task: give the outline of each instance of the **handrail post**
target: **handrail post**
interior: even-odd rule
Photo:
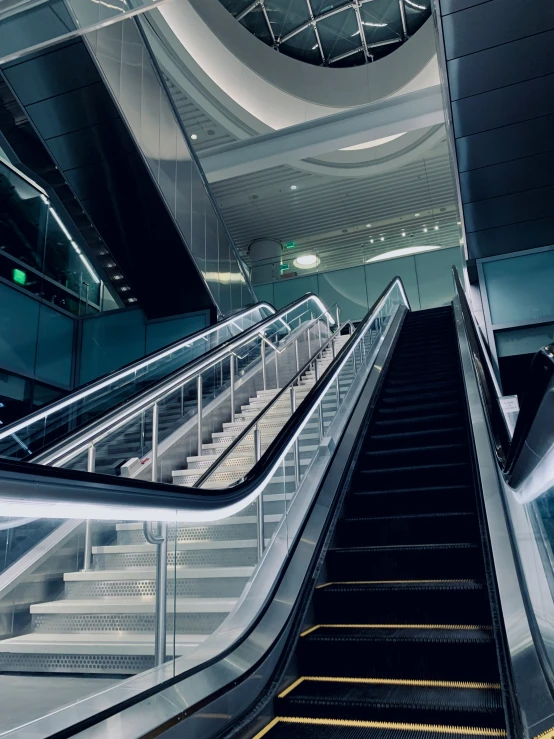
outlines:
[[[88,572],[92,567],[92,520],[87,518],[85,526],[85,540],[84,547],[83,570]],[[87,461],[87,472],[91,473],[95,473],[96,449],[94,443],[91,443],[88,448]]]
[[[168,527],[167,522],[160,522],[160,529],[157,535],[152,531],[152,522],[144,522],[143,528],[145,538],[148,543],[156,546],[155,622],[154,629],[155,642],[154,653],[154,662],[156,667],[164,664],[166,657],[166,646],[167,596],[167,566],[168,544]]]
[[[158,482],[158,441],[159,419],[159,407],[158,402],[155,402],[152,409],[152,452],[151,475],[152,482]]]
[[[297,487],[300,480],[300,471],[299,448],[299,443],[297,438],[294,445],[294,454],[295,476],[295,483]],[[296,402],[296,388],[293,386],[291,386],[290,391],[290,398],[291,416],[295,413],[297,405]]]
[[[295,349],[296,369],[297,374],[300,370],[299,348],[298,343],[298,339],[295,339]]]
[[[263,506],[263,490],[259,495],[257,501],[257,541],[258,559],[260,560],[263,555],[265,547],[264,517]],[[261,434],[257,423],[253,433],[254,445],[254,458],[256,463],[261,459]]]
[[[199,374],[197,380],[197,447],[198,445],[197,453],[200,457],[202,453],[203,434],[202,433],[202,376],[203,375]]]
[[[279,353],[276,347],[274,351],[275,361],[275,367],[276,385],[276,389],[279,389],[280,385],[279,384],[279,378],[278,359],[278,355]]]
[[[262,369],[263,387],[263,391],[267,390],[267,377],[266,372],[265,349],[265,341],[262,337],[261,348]]]
[[[310,326],[309,326],[306,333],[307,333],[308,356],[308,359],[311,359],[311,347],[310,330]]]
[[[230,355],[230,392],[231,414],[231,423],[234,423],[235,419],[235,357],[232,352]]]
[[[156,601],[155,608],[156,612],[155,645],[155,666],[160,666],[164,664],[166,659],[166,631],[167,609],[167,567],[168,545],[168,523],[163,521],[160,525],[160,536],[162,541],[157,544],[156,569]]]
[[[340,308],[338,304],[336,306],[336,316],[337,328],[340,329]]]

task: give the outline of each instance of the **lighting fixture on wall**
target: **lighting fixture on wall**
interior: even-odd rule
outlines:
[[[440,249],[440,246],[432,245],[426,245],[424,246],[415,246],[398,249],[387,252],[366,260],[367,263],[387,260],[421,253]]]
[[[318,266],[320,263],[320,259],[316,255],[312,254],[302,255],[293,260],[293,265],[300,269],[311,269]]]

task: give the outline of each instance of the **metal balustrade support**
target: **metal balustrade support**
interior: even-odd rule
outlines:
[[[147,542],[156,546],[156,583],[155,606],[155,643],[154,658],[155,666],[164,665],[166,658],[167,618],[167,567],[168,545],[168,522],[160,522],[158,535],[154,533],[152,522],[144,522],[144,535]]]
[[[88,572],[92,567],[92,520],[88,519],[85,525],[85,540],[84,547],[83,570]],[[94,444],[90,444],[88,448],[87,461],[87,472],[91,473],[95,473],[96,453],[96,448]]]
[[[151,466],[151,478],[152,482],[158,482],[158,442],[159,420],[159,406],[157,402],[153,404],[152,413],[152,449],[151,453],[152,457]]]
[[[200,374],[197,379],[197,444],[198,448],[197,453],[200,456],[202,453],[203,436],[202,431],[202,375]]]
[[[299,443],[296,439],[294,447],[294,457],[295,477],[295,481],[297,487],[300,480],[300,470],[299,447]],[[297,407],[296,394],[296,389],[293,385],[290,389],[290,400],[291,416],[295,413]]]
[[[230,393],[231,415],[231,423],[234,423],[235,419],[235,357],[232,353],[230,356]]]
[[[264,519],[263,504],[263,495],[261,492],[257,499],[257,539],[258,559],[260,560],[263,555],[265,547]],[[254,446],[254,458],[256,463],[259,461],[262,455],[261,438],[261,432],[257,424],[253,432]]]

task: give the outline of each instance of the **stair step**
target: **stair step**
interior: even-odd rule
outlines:
[[[483,567],[481,551],[477,544],[466,543],[436,544],[393,546],[337,547],[328,551],[329,580],[338,581],[344,578],[344,573],[348,573],[348,580],[368,580],[385,579],[389,580],[412,579],[483,579]]]
[[[444,580],[409,580],[405,581],[355,582],[333,582],[319,586],[315,591],[314,600],[315,618],[318,623],[335,624],[343,623],[346,613],[350,618],[363,614],[369,615],[373,623],[401,623],[409,615],[410,624],[450,624],[454,623],[490,625],[491,619],[487,590],[480,581]]]
[[[352,517],[370,515],[404,514],[454,512],[460,510],[466,511],[471,510],[474,504],[473,488],[469,485],[446,485],[425,487],[388,490],[363,490],[349,494],[346,499],[346,515]]]
[[[469,461],[438,464],[407,465],[400,467],[382,467],[374,469],[363,469],[359,471],[353,482],[355,489],[369,489],[373,488],[386,489],[406,488],[410,486],[419,487],[434,485],[448,484],[454,480],[460,483],[470,484],[471,478],[471,469]]]
[[[276,703],[276,713],[281,716],[298,716],[345,720],[356,720],[450,726],[464,726],[502,728],[504,724],[502,697],[498,683],[459,683],[443,684],[438,681],[412,681],[354,678],[338,680],[328,679],[319,682],[316,677],[304,677],[288,692],[284,691]]]
[[[499,682],[494,639],[491,631],[477,627],[456,628],[457,624],[449,625],[453,628],[433,628],[434,625],[412,627],[409,623],[375,626],[366,624],[332,627],[324,625],[311,631],[301,638],[299,644],[299,660],[303,674],[348,677],[402,678],[416,680],[443,680],[493,682]]]
[[[370,541],[372,546],[387,545],[438,544],[473,542],[478,540],[479,530],[473,513],[454,513],[436,513],[386,516],[365,518],[340,518],[337,529],[337,538],[338,546],[361,546]]]

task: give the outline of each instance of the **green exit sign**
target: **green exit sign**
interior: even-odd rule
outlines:
[[[286,248],[289,249],[290,249],[294,248],[295,244],[295,242],[291,241],[286,243]]]
[[[289,264],[287,263],[282,263],[280,267],[281,271],[284,271],[289,269]]]
[[[26,272],[20,269],[14,268],[12,272],[12,277],[14,282],[21,285],[26,285]]]

